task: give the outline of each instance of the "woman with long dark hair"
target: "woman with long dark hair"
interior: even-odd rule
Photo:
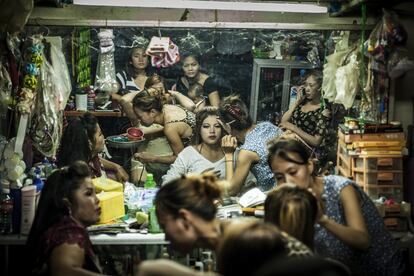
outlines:
[[[225,166],[224,153],[221,147],[222,128],[217,119],[219,115],[217,108],[211,107],[206,107],[196,115],[196,124],[194,140],[194,145],[187,146],[178,154],[177,158],[170,168],[166,175],[163,176],[163,185],[171,180],[191,172],[196,173],[200,173],[208,169],[219,171],[222,176],[225,177]]]
[[[115,173],[117,180],[123,182],[129,179],[128,173],[119,165],[113,162],[100,157],[98,154],[102,152],[105,144],[104,138],[96,117],[87,112],[83,116],[75,118],[66,128],[64,131],[57,157],[57,163],[59,167],[71,165],[73,162],[81,160],[89,164],[93,177],[100,177],[104,171],[111,171]]]
[[[314,174],[315,167],[309,153],[306,148],[301,142],[294,140],[276,139],[270,144],[268,161],[279,186],[288,183],[293,183],[304,189],[312,189],[318,202],[317,219],[315,230],[314,248],[317,253],[324,257],[335,259],[345,264],[357,275],[400,275],[404,266],[401,255],[394,240],[385,228],[383,221],[374,204],[359,186],[351,180],[343,177],[331,175],[325,176],[318,176]]]
[[[52,173],[46,181],[42,191],[34,220],[26,244],[26,250],[28,266],[28,274],[35,275],[100,275],[101,271],[86,228],[99,221],[100,212],[99,201],[95,193],[95,189],[91,181],[91,173],[86,162],[78,161],[69,166],[59,169]]]

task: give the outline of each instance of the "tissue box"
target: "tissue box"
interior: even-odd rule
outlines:
[[[124,203],[124,199],[123,192],[102,192],[96,195],[100,201],[101,212],[100,219],[99,223],[106,223],[114,220],[124,216],[125,214]]]
[[[123,192],[123,184],[108,178],[98,177],[100,178],[96,178],[92,179],[92,182],[95,187],[97,193],[102,192],[100,191],[111,192]]]

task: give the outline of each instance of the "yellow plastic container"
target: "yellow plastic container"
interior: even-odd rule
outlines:
[[[96,195],[100,201],[101,212],[100,219],[99,223],[106,223],[117,219],[125,215],[124,200],[123,192],[102,192]]]
[[[100,177],[92,179],[92,183],[94,184],[97,194],[98,193],[102,191],[109,192],[123,192],[123,187],[122,183],[120,183],[111,179],[102,177]]]

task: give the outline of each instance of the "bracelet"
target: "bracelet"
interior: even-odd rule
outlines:
[[[225,162],[233,162],[233,160],[225,160]]]

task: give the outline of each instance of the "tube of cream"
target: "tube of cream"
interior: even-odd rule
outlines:
[[[22,235],[28,235],[30,231],[30,229],[34,219],[36,206],[36,186],[34,185],[29,185],[31,186],[26,186],[21,189],[22,200],[21,217],[21,231],[20,231]]]

